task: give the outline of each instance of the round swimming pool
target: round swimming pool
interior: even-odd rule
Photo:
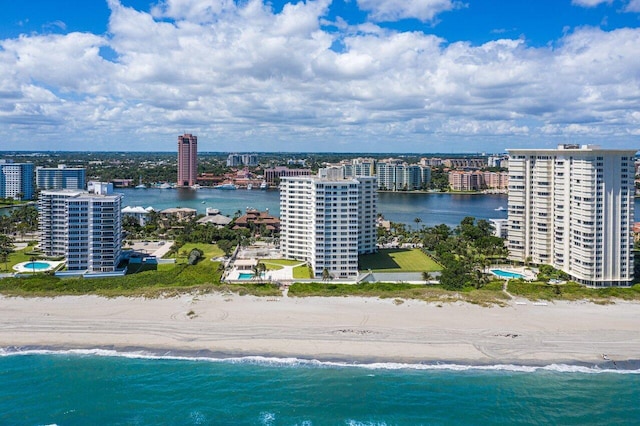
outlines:
[[[42,260],[36,261],[23,262],[15,265],[13,268],[15,271],[23,273],[44,272],[49,271],[54,269],[63,262],[50,261]]]
[[[24,263],[22,266],[27,269],[35,270],[42,271],[40,270],[45,270],[51,267],[50,263],[37,261],[36,262],[32,262]]]
[[[524,278],[524,275],[519,273],[497,269],[492,269],[491,272],[495,275],[502,278],[511,278],[515,279]]]

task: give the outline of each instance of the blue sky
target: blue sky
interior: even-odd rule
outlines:
[[[640,127],[640,0],[467,0],[322,0],[301,2],[248,0],[119,0],[0,1],[0,136],[5,150],[173,150],[179,133],[197,133],[202,151],[500,152],[509,147],[551,147],[564,142],[595,143],[610,148],[639,146]]]

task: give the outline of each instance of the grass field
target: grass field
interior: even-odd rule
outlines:
[[[284,266],[292,266],[298,264],[302,262],[296,260],[282,259],[261,259],[259,262],[263,264],[267,267],[267,270],[278,270],[283,269]]]
[[[188,243],[179,248],[178,253],[181,254],[185,251],[188,253],[195,248],[197,248],[203,252],[203,258],[207,260],[217,257],[224,256],[224,252],[215,244],[192,243]],[[185,263],[187,258],[182,257]]]
[[[380,249],[376,254],[362,255],[359,258],[359,270],[371,270],[375,272],[407,272],[440,271],[442,267],[419,249]]]
[[[310,279],[312,278],[311,274],[311,270],[306,264],[304,265],[297,266],[293,268],[293,278],[298,279]]]
[[[11,273],[15,272],[12,267],[17,264],[22,262],[26,262],[30,260],[31,256],[25,253],[33,249],[33,247],[28,247],[22,250],[18,250],[10,254],[6,263],[6,265],[4,262],[0,263],[0,273],[7,273],[5,272]]]

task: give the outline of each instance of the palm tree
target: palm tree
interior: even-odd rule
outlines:
[[[423,271],[422,274],[422,279],[427,283],[433,279],[432,275],[427,271]]]
[[[31,256],[30,259],[29,259],[32,265],[34,275],[36,273],[35,268],[35,262],[37,259],[37,257],[33,256]]]
[[[5,263],[5,269],[9,270],[7,264],[9,256],[14,250],[13,240],[8,236],[0,233],[0,260]]]
[[[414,220],[414,221],[416,224],[416,229],[419,229],[419,225],[422,221],[422,219],[418,217],[417,216]]]
[[[331,277],[331,275],[328,269],[326,268],[324,268],[322,272],[322,280],[325,281],[329,280]]]

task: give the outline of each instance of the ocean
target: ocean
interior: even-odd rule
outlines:
[[[0,425],[378,425],[464,424],[483,425],[530,424],[597,425],[636,424],[640,418],[640,405],[636,402],[640,391],[640,370],[625,371],[561,365],[543,367],[501,366],[474,367],[448,364],[430,365],[375,364],[353,365],[341,363],[253,357],[224,359],[151,356],[138,353],[120,354],[106,350],[49,352],[43,351],[1,351],[0,362]]]

